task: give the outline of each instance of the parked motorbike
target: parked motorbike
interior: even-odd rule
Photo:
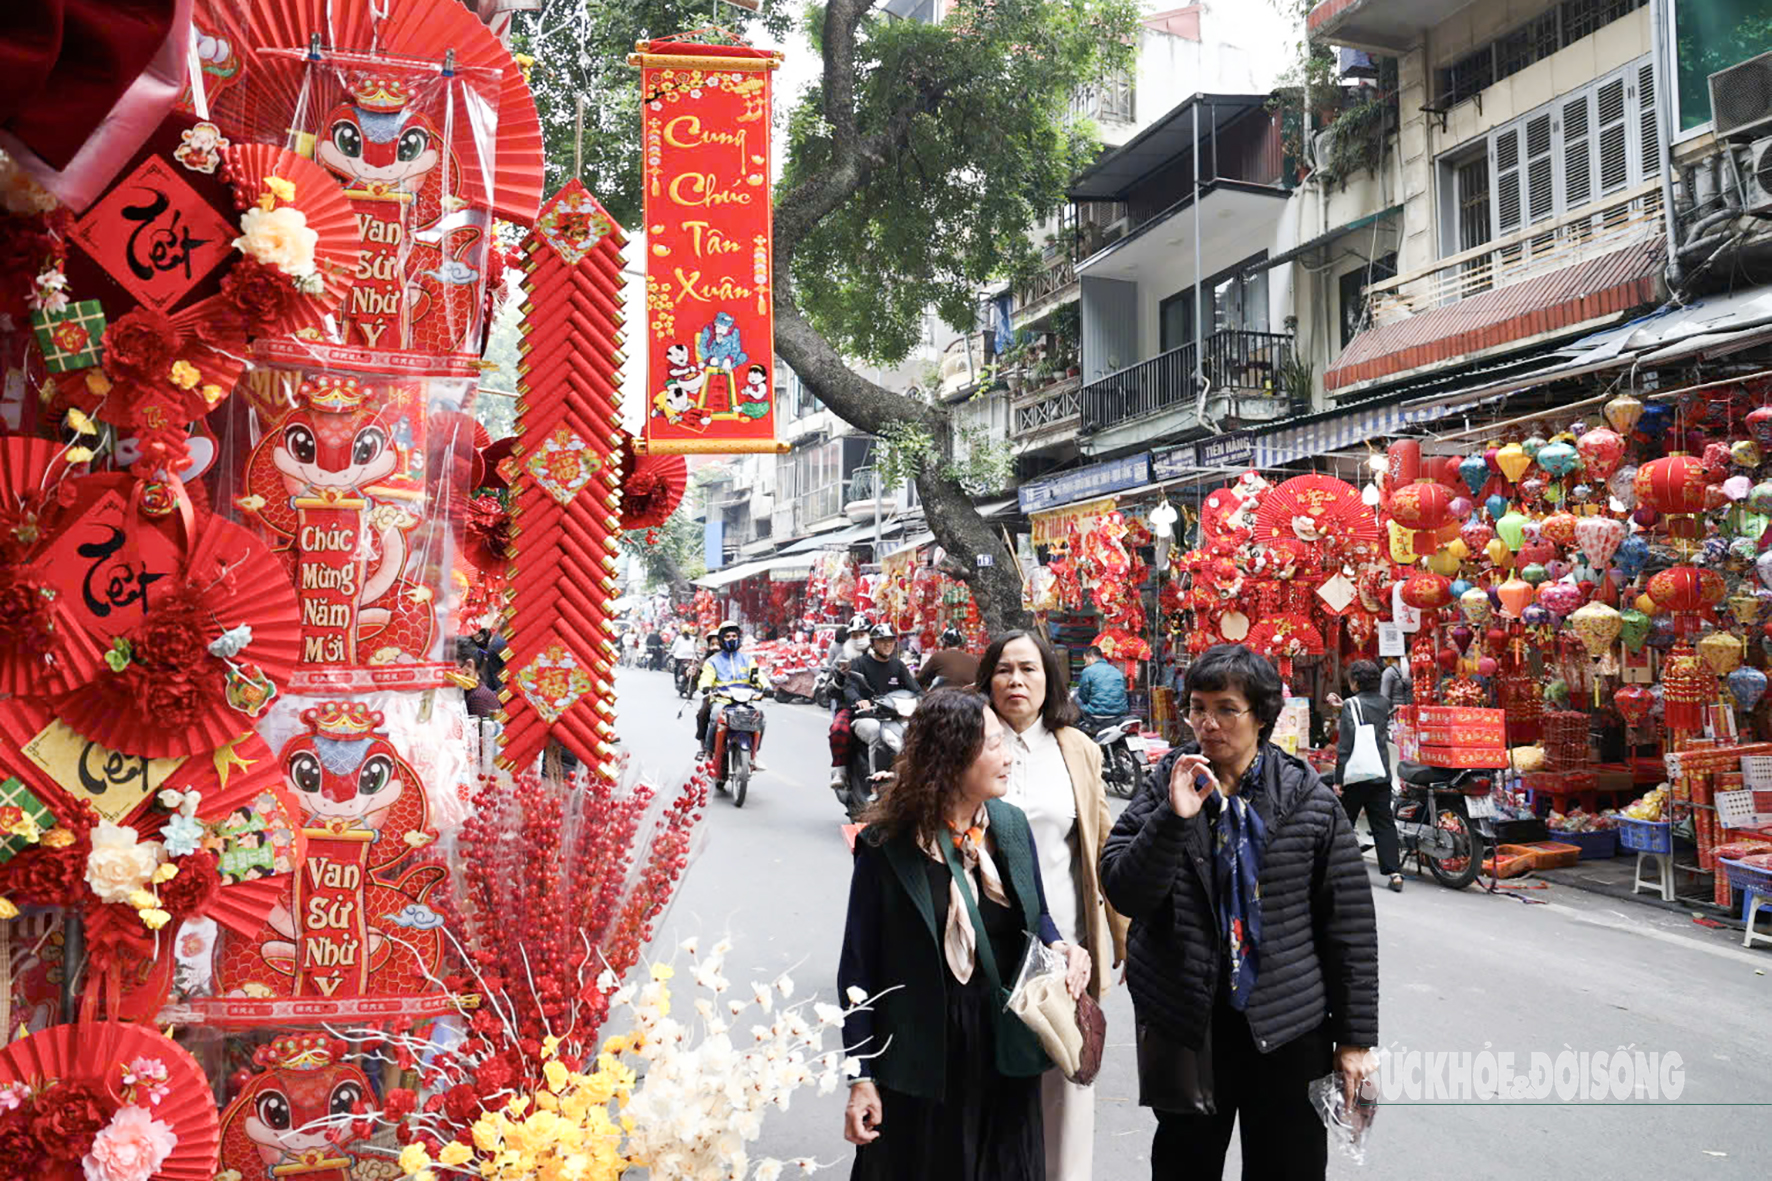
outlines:
[[[754,703],[761,699],[761,692],[747,686],[735,686],[722,691],[714,702],[712,722],[715,727],[713,762],[716,773],[715,788],[731,793],[735,807],[744,806],[752,769],[754,744],[763,724],[762,711]]]
[[[1393,803],[1396,826],[1405,857],[1413,853],[1441,886],[1463,890],[1478,878],[1486,849],[1496,844],[1493,820],[1495,813],[1491,795],[1495,772],[1487,769],[1457,769],[1426,766],[1405,761],[1397,764],[1402,786]]]
[[[1142,733],[1143,721],[1132,715],[1104,725],[1097,719],[1083,718],[1086,729],[1091,732],[1102,752],[1102,774],[1107,791],[1122,798],[1131,798],[1142,783],[1149,766],[1146,741]]]
[[[844,786],[837,792],[851,819],[857,818],[877,795],[873,776],[889,771],[903,747],[906,728],[919,703],[919,694],[902,689],[889,692],[874,700],[870,709],[857,713],[852,723],[853,745]]]

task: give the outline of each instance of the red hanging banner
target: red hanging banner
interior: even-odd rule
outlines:
[[[782,55],[745,46],[652,40],[638,43],[628,62],[642,69],[642,118],[647,254],[647,414],[642,449],[655,453],[728,453],[785,451],[776,441],[773,396],[772,227],[770,196],[771,75]]]

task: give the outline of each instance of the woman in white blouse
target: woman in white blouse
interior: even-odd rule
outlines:
[[[980,661],[977,686],[1010,732],[1007,743],[1014,757],[1006,800],[1025,811],[1033,834],[1050,914],[1063,939],[1091,952],[1090,992],[1099,1002],[1124,956],[1127,921],[1108,908],[1100,887],[1098,861],[1112,824],[1101,775],[1101,755],[1095,742],[1071,724],[1078,715],[1066,692],[1055,652],[1038,634],[1015,630],[995,638]],[[1094,1090],[1073,1086],[1054,1067],[1042,1079],[1048,1181],[1090,1181],[1094,1125]]]

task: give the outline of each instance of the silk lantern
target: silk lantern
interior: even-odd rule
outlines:
[[[1644,405],[1641,401],[1629,394],[1620,394],[1607,402],[1603,409],[1603,414],[1612,429],[1622,436],[1628,436],[1643,417]]]
[[[1627,535],[1619,544],[1613,559],[1614,565],[1623,572],[1627,580],[1635,578],[1645,568],[1650,556],[1650,546],[1646,539],[1637,535]]]
[[[1772,445],[1772,406],[1761,406],[1747,413],[1745,421],[1751,436],[1762,445]]]
[[[1655,703],[1654,695],[1646,686],[1639,684],[1631,684],[1620,687],[1613,695],[1614,704],[1629,726],[1636,727],[1646,721]]]
[[[1517,483],[1522,475],[1528,470],[1532,463],[1531,459],[1519,443],[1508,443],[1497,451],[1496,461],[1504,477],[1511,483]]]
[[[1493,494],[1485,499],[1484,507],[1491,521],[1498,521],[1508,510],[1508,500],[1499,494]]]
[[[1743,641],[1729,632],[1713,631],[1700,639],[1696,647],[1700,656],[1718,677],[1724,677],[1742,664],[1743,650]]]
[[[1519,577],[1530,585],[1535,587],[1548,578],[1548,572],[1542,564],[1534,562],[1525,564],[1520,570]]]
[[[1743,665],[1734,669],[1727,674],[1726,683],[1739,708],[1745,711],[1751,711],[1766,691],[1768,683],[1767,675],[1759,669],[1747,665]]]
[[[1459,475],[1469,489],[1473,498],[1478,496],[1490,477],[1488,466],[1483,457],[1476,455],[1466,457],[1459,462],[1458,469]]]
[[[1751,438],[1733,441],[1729,446],[1731,458],[1735,465],[1748,469],[1758,468],[1764,459],[1760,444]]]
[[[1534,434],[1523,441],[1520,445],[1522,450],[1529,459],[1536,460],[1541,450],[1548,445],[1548,441],[1540,435]]]
[[[1427,568],[1434,573],[1449,579],[1458,572],[1460,565],[1460,556],[1448,547],[1436,551],[1426,559]]]
[[[1603,482],[1618,469],[1624,454],[1624,441],[1617,432],[1604,427],[1596,427],[1584,433],[1576,445],[1576,450],[1590,478]]]
[[[1582,596],[1578,587],[1572,583],[1560,581],[1545,581],[1536,588],[1537,602],[1558,617],[1568,617],[1582,606]]]
[[[1590,563],[1597,570],[1604,570],[1612,561],[1628,532],[1628,527],[1621,521],[1607,516],[1587,516],[1579,519],[1574,526],[1575,540]]]
[[[1493,527],[1474,516],[1460,527],[1460,537],[1471,553],[1482,553],[1494,536]]]
[[[1485,590],[1473,587],[1459,596],[1458,602],[1461,613],[1468,622],[1474,625],[1481,625],[1491,617],[1492,609],[1488,594]]]
[[[1517,551],[1524,542],[1528,518],[1517,511],[1509,511],[1496,522],[1496,533],[1507,545],[1511,551]]]
[[[1488,541],[1483,551],[1496,568],[1503,569],[1510,567],[1513,562],[1513,553],[1502,538],[1496,537]]]
[[[1606,482],[1607,491],[1613,499],[1617,501],[1621,510],[1627,511],[1633,509],[1638,505],[1635,490],[1635,479],[1639,469],[1634,465],[1626,465],[1613,473]]]
[[[1659,572],[1649,580],[1648,595],[1663,610],[1685,614],[1696,613],[1721,601],[1726,589],[1723,579],[1713,571],[1689,566],[1675,566]]]
[[[1519,578],[1511,578],[1501,584],[1498,590],[1503,614],[1512,619],[1520,619],[1526,607],[1532,603],[1535,592],[1531,584]]]
[[[1574,515],[1565,511],[1559,511],[1546,518],[1541,524],[1541,537],[1558,546],[1566,548],[1576,544],[1577,528],[1578,521]]]
[[[1536,457],[1536,461],[1541,468],[1560,478],[1567,475],[1574,470],[1580,460],[1575,447],[1565,442],[1553,442],[1541,448]]]
[[[1627,607],[1619,612],[1620,618],[1620,637],[1625,646],[1634,654],[1641,652],[1652,629],[1653,621],[1648,615],[1634,607]]]

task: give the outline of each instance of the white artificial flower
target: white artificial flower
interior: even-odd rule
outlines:
[[[120,827],[102,818],[91,832],[91,849],[87,861],[85,880],[94,893],[104,903],[126,903],[134,893],[145,886],[162,860],[163,849],[157,842],[139,842],[135,828]]]
[[[794,983],[788,975],[784,974],[775,981],[775,987],[783,999],[791,998],[795,987]]]
[[[274,266],[292,277],[300,278],[313,271],[318,233],[308,226],[305,214],[295,207],[283,206],[268,211],[255,206],[246,211],[241,222],[242,235],[232,241],[232,245],[265,265]]]
[[[850,985],[844,994],[851,1005],[860,1005],[866,1002],[868,998],[866,992],[858,986]]]
[[[842,1072],[847,1078],[858,1078],[861,1073],[861,1061],[852,1055],[844,1058],[841,1066]]]
[[[814,1013],[822,1026],[834,1026],[841,1025],[846,1015],[842,1009],[835,1005],[822,1002],[818,1002],[813,1005]]]
[[[680,942],[679,948],[692,956],[696,955],[699,944],[699,936],[691,936]]]
[[[755,1181],[779,1181],[783,1168],[783,1162],[770,1158],[759,1163],[755,1173]]]

